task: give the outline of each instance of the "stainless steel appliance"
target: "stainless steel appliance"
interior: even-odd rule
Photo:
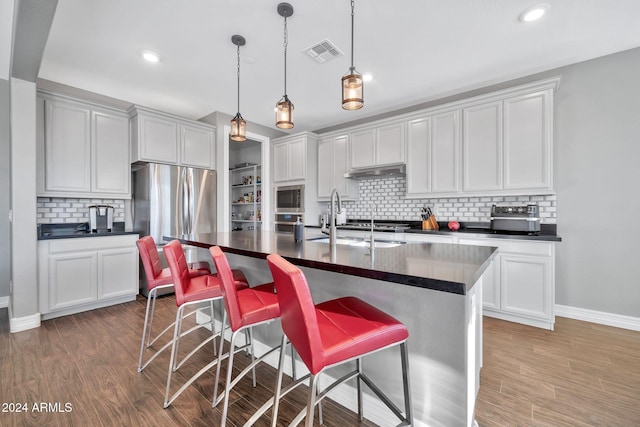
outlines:
[[[297,218],[300,218],[301,222],[304,223],[304,214],[298,213],[275,213],[275,232],[294,233],[295,229],[295,225]]]
[[[538,204],[529,204],[518,206],[501,206],[493,205],[491,212],[491,229],[495,231],[505,231],[531,233],[536,233],[540,231],[540,221]]]
[[[293,185],[291,186],[284,186],[276,187],[275,192],[275,196],[276,204],[275,208],[276,212],[287,213],[302,213],[305,211],[304,200],[305,185]]]
[[[93,205],[89,207],[89,229],[91,233],[98,233],[111,232],[113,225],[113,213],[114,207],[107,205]]]
[[[148,163],[134,166],[132,174],[132,209],[133,229],[142,236],[151,235],[157,243],[160,254],[163,244],[163,237],[167,235],[177,236],[184,234],[212,233],[216,231],[216,171],[177,166]],[[196,260],[195,249],[185,251],[188,263]],[[141,280],[141,292],[147,296],[146,280]]]

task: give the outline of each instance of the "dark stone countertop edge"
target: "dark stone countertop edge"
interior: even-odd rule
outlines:
[[[66,223],[42,224],[38,224],[37,231],[37,240],[51,240],[77,238],[103,237],[125,235],[137,235],[140,233],[136,231],[125,231],[124,226],[124,222],[114,222],[113,227],[111,232],[106,232],[92,233],[88,231],[87,223]]]
[[[295,265],[355,276],[400,284],[461,295],[466,295],[485,271],[497,254],[497,248],[493,248],[492,253],[468,280],[467,282],[457,282],[375,270],[353,266],[300,258],[282,255],[286,259]],[[217,245],[225,252],[256,258],[265,259],[270,254],[259,251],[233,247],[222,244]],[[166,242],[177,239],[183,244],[207,249],[216,244],[212,242],[204,242],[197,240],[190,236],[162,236]]]

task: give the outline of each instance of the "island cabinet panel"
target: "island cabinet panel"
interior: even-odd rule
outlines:
[[[130,198],[129,122],[127,115],[123,112],[39,91],[37,102],[37,195],[47,197]]]
[[[552,89],[513,97],[504,100],[504,189],[530,189],[539,188],[543,190],[552,188],[552,178],[551,145],[553,128],[552,121]]]
[[[273,170],[273,182],[282,182],[303,180],[307,180],[307,169],[308,157],[307,146],[311,141],[308,140],[313,137],[306,133],[290,137],[286,137],[274,140],[272,144]],[[311,147],[316,147],[312,143]]]
[[[351,143],[351,161],[350,165],[351,169],[365,168],[376,166],[383,166],[389,164],[406,163],[405,148],[405,127],[404,122],[400,122],[381,126],[371,127],[350,133]]]
[[[38,241],[38,272],[39,310],[44,320],[51,318],[134,300],[139,289],[137,240],[138,234],[44,240]]]
[[[128,110],[131,118],[131,133],[132,137],[131,152],[131,162],[139,161],[186,166],[207,169],[215,170],[215,127],[203,123],[190,120],[137,106],[133,106]]]
[[[502,190],[502,103],[498,101],[468,107],[463,109],[463,192],[469,192]]]
[[[324,138],[318,143],[318,200],[324,200],[329,199],[334,188],[337,189],[340,195],[344,200],[357,199],[359,196],[359,182],[343,177],[350,169],[350,147],[348,135],[341,135],[336,137]]]

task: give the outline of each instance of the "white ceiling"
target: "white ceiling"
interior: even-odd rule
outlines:
[[[517,20],[522,11],[539,0],[355,0],[355,65],[359,72],[372,72],[376,79],[365,86],[365,108],[355,112],[343,111],[340,105],[340,77],[348,71],[350,56],[350,0],[289,0],[295,12],[288,20],[289,33],[287,93],[295,106],[294,131],[314,130],[394,110],[463,91],[640,46],[640,0],[545,0],[552,8],[541,21],[525,24]],[[246,120],[275,128],[273,107],[283,94],[283,18],[276,13],[277,0],[60,0],[38,77],[194,119],[219,111],[232,115],[236,113],[236,48],[229,40],[234,33],[245,36],[247,43],[241,50],[241,113]],[[302,52],[304,48],[324,39],[332,41],[345,55],[320,65]],[[156,50],[163,59],[155,66],[142,61],[138,53],[144,49]]]

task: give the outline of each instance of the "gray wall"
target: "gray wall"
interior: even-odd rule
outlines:
[[[558,230],[564,241],[557,246],[556,278],[557,282],[556,300],[557,304],[631,316],[640,317],[640,249],[640,228],[637,216],[640,211],[640,92],[640,48],[561,68],[562,79],[556,100],[555,119],[555,170],[558,212],[557,216]]]
[[[0,78],[0,297],[9,297],[10,265],[10,229],[7,214],[10,207],[10,86],[9,81]]]

